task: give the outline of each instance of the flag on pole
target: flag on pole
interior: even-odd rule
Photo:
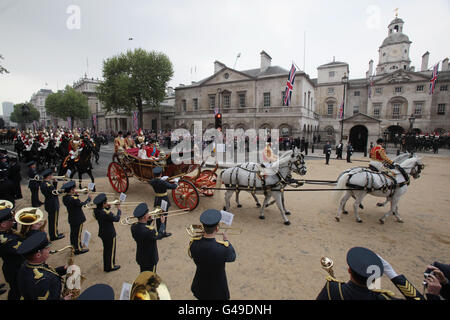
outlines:
[[[438,75],[439,63],[437,63],[433,68],[432,79],[431,77],[430,84],[430,89],[429,93],[431,96],[434,92],[437,79]]]
[[[138,128],[138,111],[133,111],[133,120],[134,130],[137,130]]]
[[[295,67],[293,63],[292,65],[289,74],[287,83],[286,84],[285,94],[283,104],[284,106],[288,106],[290,105],[291,97],[293,91],[293,87],[295,79],[296,68]]]
[[[343,118],[344,108],[344,101],[343,101],[339,109],[339,119],[342,119]]]
[[[216,116],[219,112],[217,106],[214,111],[214,116]]]
[[[97,126],[97,116],[95,112],[93,115],[93,125],[96,126]]]
[[[73,130],[72,129],[71,117],[67,117],[67,121],[69,130]]]

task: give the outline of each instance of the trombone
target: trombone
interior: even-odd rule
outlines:
[[[205,231],[203,225],[194,225],[194,224],[186,227],[186,231],[188,235],[192,238],[195,238],[202,237]],[[219,235],[223,235],[226,231],[227,235],[240,235],[242,234],[242,230],[243,229],[239,228],[226,227],[219,225],[219,232],[221,232],[216,234]]]
[[[109,205],[120,205],[122,206],[126,204],[121,204],[121,201],[117,199],[116,200],[109,202],[106,203]],[[86,204],[84,207],[84,208],[89,209],[95,209],[96,207],[96,205],[94,204]],[[138,204],[131,204],[136,206]]]
[[[173,211],[165,212],[159,207],[156,207],[153,211],[149,211],[148,213],[151,217],[153,219],[158,219],[162,216],[172,217],[187,214],[191,211],[188,209],[182,209]],[[123,225],[131,225],[137,222],[138,218],[137,218],[133,216],[128,216],[119,222]],[[137,220],[135,221],[132,220]]]
[[[89,194],[87,193],[94,194],[98,194],[103,193],[109,195],[116,195],[115,193],[97,192],[89,191],[88,188],[84,188],[82,189],[74,189],[75,193],[82,194]],[[54,195],[60,195],[64,196],[70,194],[60,190],[53,190],[52,193]]]

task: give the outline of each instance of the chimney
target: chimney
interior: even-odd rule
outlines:
[[[428,66],[429,58],[430,53],[428,51],[422,56],[422,60],[421,71],[426,71],[428,70]]]
[[[260,72],[262,73],[266,71],[271,65],[271,61],[272,59],[264,50],[260,52],[261,57],[261,61]]]
[[[216,60],[214,63],[214,73],[216,73],[220,71],[222,69],[226,67],[226,65]]]
[[[445,71],[449,71],[449,63],[448,65],[449,59],[447,58],[445,58],[442,63],[442,69],[440,70]]]
[[[373,74],[373,68],[374,62],[375,61],[371,60],[369,62],[369,76],[372,76]]]

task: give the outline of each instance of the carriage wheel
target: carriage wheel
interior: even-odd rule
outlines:
[[[188,209],[192,211],[198,206],[199,200],[199,195],[197,190],[195,186],[191,182],[184,180],[180,180],[177,188],[172,190],[172,196],[175,203],[180,209]]]
[[[120,193],[124,193],[127,191],[129,184],[128,176],[127,176],[126,172],[120,164],[116,162],[111,162],[108,167],[108,170],[107,175],[109,179],[111,185],[116,192]]]
[[[196,183],[200,189],[202,187],[210,188],[210,187],[214,188],[216,184],[217,180],[217,174],[211,170],[206,170],[202,171],[197,179]],[[202,190],[202,194],[208,197],[212,197],[214,194],[214,190],[206,189],[200,190]]]

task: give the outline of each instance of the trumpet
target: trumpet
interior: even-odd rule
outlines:
[[[172,217],[186,214],[190,212],[189,209],[184,209],[166,212],[164,212],[159,206],[152,211],[147,212],[151,217],[153,219],[158,219],[162,216]],[[133,216],[128,216],[119,222],[123,225],[131,225],[137,222],[138,218],[137,218]],[[135,220],[137,221],[132,221]]]
[[[14,217],[16,222],[22,226],[20,231],[19,234],[23,236],[25,236],[31,228],[31,226],[38,223],[42,221],[44,216],[43,212],[39,209],[30,207],[31,208],[24,208],[20,210],[16,213]],[[41,231],[44,231],[46,223],[46,220],[43,225],[40,228]]]
[[[168,289],[165,283],[162,282],[162,280],[156,273],[148,271],[143,272],[137,277],[132,286],[130,296],[130,300],[172,300]]]
[[[125,204],[121,204],[121,201],[117,199],[116,200],[109,202],[106,203],[109,205],[123,205]],[[96,207],[96,205],[94,204],[86,204],[84,207],[84,208],[89,209],[95,209]]]
[[[326,271],[330,274],[330,276],[334,278],[334,273],[333,268],[334,264],[333,260],[327,257],[322,257],[320,261],[323,269]]]
[[[192,238],[195,238],[202,237],[205,231],[203,225],[190,225],[186,227],[186,231],[188,235]],[[228,227],[219,226],[219,231],[224,231],[220,233],[216,233],[219,235],[221,234],[223,235],[226,231],[228,235],[238,235],[242,234],[242,229],[238,228],[234,228]]]

